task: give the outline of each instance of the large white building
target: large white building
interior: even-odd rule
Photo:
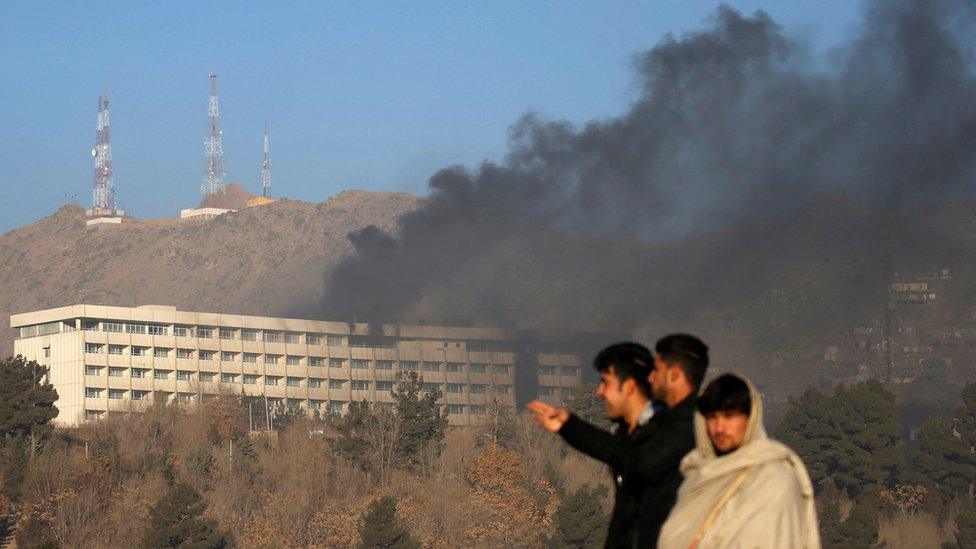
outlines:
[[[486,408],[493,400],[509,406],[533,397],[559,402],[581,381],[583,356],[607,338],[561,332],[527,332],[503,329],[414,325],[370,325],[298,319],[180,311],[170,306],[147,305],[133,308],[82,304],[11,315],[11,327],[17,330],[13,352],[49,367],[50,380],[59,394],[57,424],[74,425],[112,413],[136,411],[154,401],[196,403],[225,392],[260,397],[262,402],[299,406],[310,411],[343,413],[350,402],[390,403],[397,372],[418,371],[428,388],[440,390],[452,425],[476,424],[485,417]]]

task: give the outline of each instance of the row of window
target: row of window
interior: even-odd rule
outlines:
[[[192,359],[196,356],[202,361],[212,361],[218,359],[223,362],[236,362],[239,356],[242,363],[250,363],[281,364],[283,359],[286,365],[303,365],[338,368],[344,368],[347,359],[352,369],[368,369],[371,365],[377,370],[394,370],[397,360],[380,360],[332,358],[309,356],[268,354],[226,351],[200,350],[177,348],[175,355],[177,359]],[[132,346],[86,342],[84,351],[89,354],[99,354],[105,351],[110,355],[152,356],[158,358],[170,358],[174,349],[159,347]],[[440,362],[399,360],[399,371],[450,372],[464,372],[465,363],[457,362]],[[511,364],[469,363],[467,368],[470,373],[487,373],[489,367],[494,374],[508,374],[511,370]],[[563,367],[563,375],[576,375],[579,368],[571,367]],[[574,372],[569,374],[567,368]]]
[[[324,401],[311,399],[307,403],[297,399],[287,399],[288,406],[305,407],[310,410],[321,410],[325,408],[330,414],[341,414],[345,411],[347,403],[343,401]],[[485,405],[477,405],[449,404],[445,406],[449,415],[463,415],[466,407],[470,415],[483,415],[487,412]],[[89,421],[102,419],[104,411],[85,409],[85,419]],[[192,393],[181,393],[175,395],[176,401],[187,403],[195,401],[198,395]],[[125,390],[110,390],[108,399],[117,400],[126,399]],[[149,394],[145,391],[132,391],[131,400],[149,400]],[[268,406],[273,408],[285,402],[282,398],[268,398]],[[201,395],[203,401],[207,401],[210,395]],[[90,396],[86,394],[89,398],[100,398],[100,392],[98,396]]]
[[[248,374],[222,373],[218,375],[220,382],[235,383],[241,380],[246,386],[261,383],[268,386],[286,385],[292,387],[301,387],[320,388],[326,380],[330,389],[342,389],[348,381],[352,390],[368,390],[372,388],[382,391],[388,391],[393,389],[395,382],[390,380],[379,380],[375,381],[363,380],[326,379],[312,377],[306,378],[301,377]],[[211,372],[196,372],[177,370],[175,374],[177,380],[186,381],[216,382],[218,374]],[[442,391],[453,394],[463,393],[465,384],[453,383],[431,383],[423,383],[424,390],[429,392]],[[151,371],[153,378],[159,380],[170,380],[174,371],[156,369]],[[128,368],[118,367],[108,367],[108,377],[124,377]],[[468,384],[468,391],[473,394],[485,394],[488,386],[484,384]],[[89,376],[102,376],[103,367],[87,365],[84,373]],[[146,378],[150,370],[141,368],[131,368],[130,377],[135,378]],[[511,385],[495,385],[495,391],[500,394],[508,394]]]

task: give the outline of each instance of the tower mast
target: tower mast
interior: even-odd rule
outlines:
[[[269,140],[268,122],[266,118],[264,125],[263,159],[261,176],[263,189],[263,197],[270,197],[271,182],[270,173]]]
[[[211,86],[209,104],[209,113],[208,134],[204,141],[206,158],[205,178],[200,191],[204,196],[224,191],[224,162],[222,144],[222,132],[220,128],[216,81],[217,77],[215,72],[210,72]]]
[[[98,98],[98,106],[96,143],[91,153],[95,163],[91,214],[96,216],[105,215],[116,215],[116,198],[111,150],[111,138],[109,118],[109,111],[108,88],[106,82],[104,96]]]

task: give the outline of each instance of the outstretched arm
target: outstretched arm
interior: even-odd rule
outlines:
[[[567,409],[555,407],[540,401],[533,401],[528,404],[528,408],[537,424],[551,432],[557,433],[569,444],[578,450],[602,462],[615,466],[620,464],[624,451],[624,442],[610,433],[591,424],[570,413]]]

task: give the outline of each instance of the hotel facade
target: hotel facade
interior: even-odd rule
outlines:
[[[491,402],[513,407],[535,397],[558,404],[582,381],[587,360],[599,346],[627,336],[487,328],[416,325],[371,325],[287,318],[182,311],[170,306],[119,307],[82,304],[11,315],[11,327],[16,330],[13,352],[48,367],[50,380],[59,394],[57,424],[70,426],[120,413],[134,412],[154,402],[194,404],[228,393],[256,397],[270,409],[280,405],[297,406],[309,412],[343,414],[351,402],[393,403],[391,392],[400,372],[416,371],[422,376],[425,390],[439,390],[451,425],[475,425],[483,421]]]

